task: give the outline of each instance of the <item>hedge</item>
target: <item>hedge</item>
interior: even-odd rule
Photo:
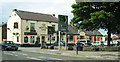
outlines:
[[[119,47],[117,46],[111,46],[107,47],[96,47],[98,48],[90,47],[83,47],[82,51],[95,51],[95,49],[98,49],[100,51],[120,51],[120,45]],[[58,49],[58,46],[48,46],[48,49]],[[63,46],[62,45],[60,49],[65,50],[65,47]],[[73,50],[76,50],[76,46],[72,46]],[[69,50],[68,47],[67,50]],[[71,48],[71,47],[70,46],[70,48]]]

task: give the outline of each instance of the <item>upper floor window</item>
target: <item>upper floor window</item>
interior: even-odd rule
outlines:
[[[55,30],[55,25],[53,25],[52,26]]]
[[[14,24],[14,28],[17,28],[18,30],[18,23],[16,21]]]
[[[54,32],[55,30],[55,25],[52,25],[53,29]]]
[[[31,23],[30,28],[31,30],[35,30],[35,23]]]

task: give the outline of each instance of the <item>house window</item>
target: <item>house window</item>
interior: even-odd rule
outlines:
[[[28,37],[26,37],[28,36],[24,37],[24,42],[27,43],[28,41]]]
[[[73,41],[73,36],[70,36],[70,41]]]
[[[49,38],[48,36],[48,40],[49,42]]]
[[[96,41],[96,36],[94,36],[94,41]]]
[[[40,43],[40,38],[39,35],[36,39],[37,41],[35,42]]]
[[[80,39],[84,39],[84,36],[80,36]]]
[[[35,40],[33,35],[32,37],[31,35],[30,43],[34,43],[34,39]]]
[[[31,23],[30,28],[31,30],[35,30],[35,23]]]
[[[52,26],[55,31],[55,25],[52,25]]]
[[[18,23],[16,21],[14,24],[14,28],[17,28],[18,30]]]
[[[55,41],[55,37],[52,37],[52,41]]]
[[[19,42],[19,36],[17,36],[17,42]]]

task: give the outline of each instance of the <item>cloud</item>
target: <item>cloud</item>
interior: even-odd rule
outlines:
[[[0,14],[1,17],[2,15],[2,21],[6,22],[8,19],[13,9],[15,9],[15,8],[19,10],[23,10],[27,11],[36,12],[48,14],[56,14],[56,18],[58,15],[59,14],[64,14],[69,16],[73,16],[71,13],[72,8],[71,7],[72,4],[76,2],[73,0],[51,0],[53,1],[47,0],[11,0],[5,1],[7,0],[2,0],[2,5],[1,3],[0,7],[2,7],[2,9],[0,11],[2,14]],[[72,17],[69,17],[69,23],[71,18]]]

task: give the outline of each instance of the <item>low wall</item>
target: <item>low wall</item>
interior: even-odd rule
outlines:
[[[95,47],[97,48],[91,47],[84,47],[83,46],[82,51],[97,51],[95,50],[100,51],[120,51],[120,46],[113,46],[115,47],[111,46],[109,47]],[[47,50],[48,49],[58,49],[58,46],[52,46],[54,47],[48,46]],[[65,47],[63,46],[62,45],[60,49],[62,50],[65,50]],[[76,47],[74,45],[73,50],[76,50]],[[68,51],[68,46],[67,49]]]

